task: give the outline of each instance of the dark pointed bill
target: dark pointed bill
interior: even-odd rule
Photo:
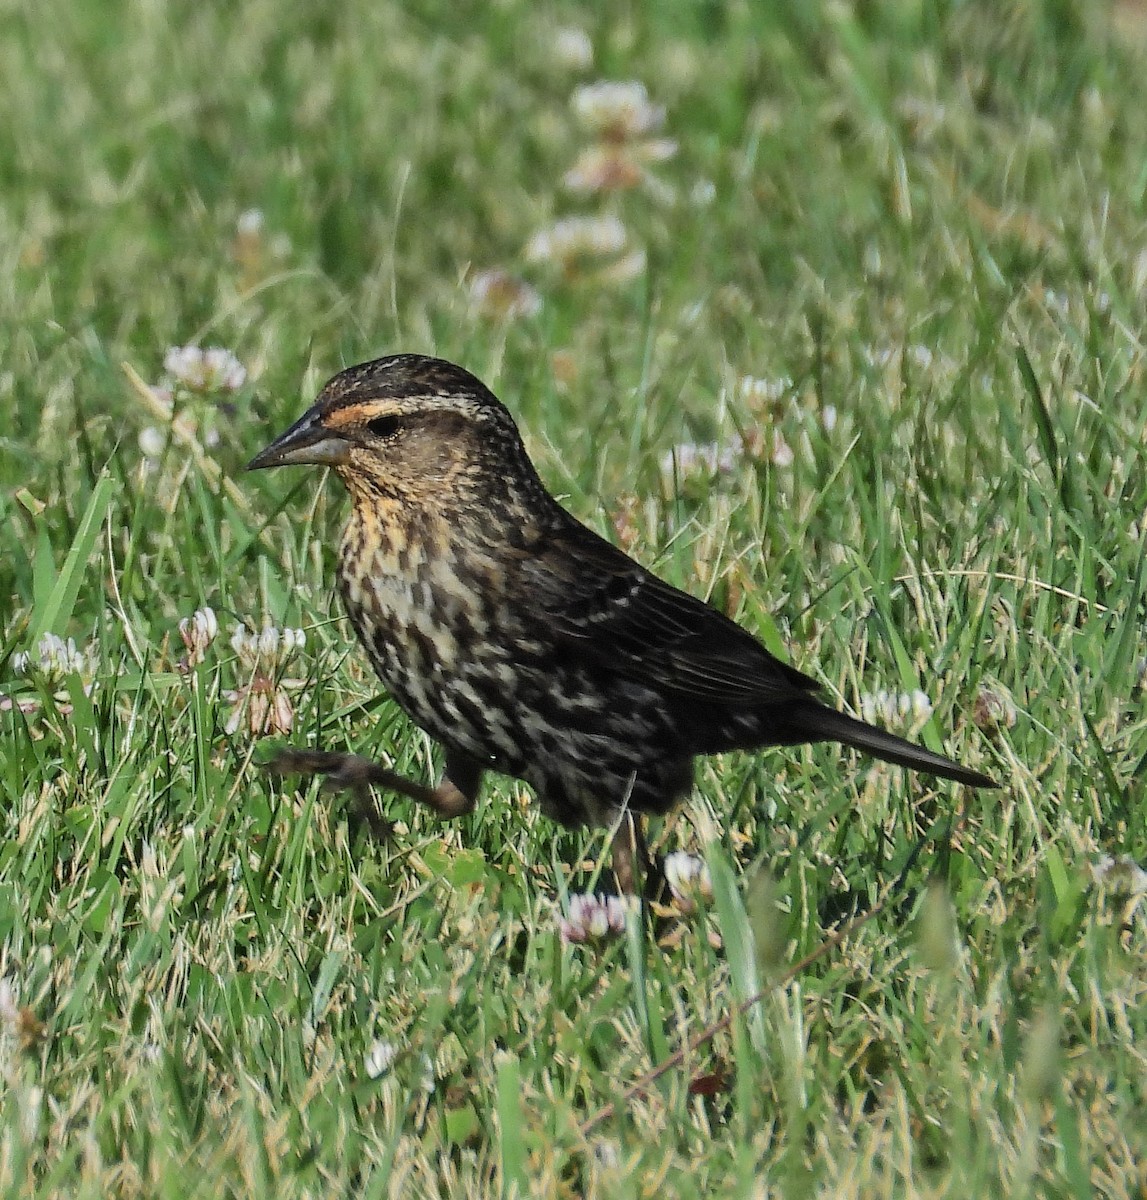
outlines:
[[[352,443],[344,438],[332,433],[322,425],[319,412],[312,408],[247,464],[245,469],[249,471],[288,465],[314,465],[337,466],[348,462]]]

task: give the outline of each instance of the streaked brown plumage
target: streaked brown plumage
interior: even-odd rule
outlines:
[[[328,382],[312,409],[249,463],[249,470],[297,463],[330,465],[348,489],[353,505],[339,554],[338,583],[350,619],[385,687],[413,721],[444,745],[445,777],[435,790],[413,784],[353,756],[304,754],[284,759],[279,767],[333,773],[344,783],[375,782],[416,797],[449,817],[472,810],[485,769],[521,778],[533,787],[546,814],[567,826],[612,824],[623,813],[664,813],[691,787],[696,755],[833,739],[892,762],[979,787],[995,786],[987,776],[834,710],[817,699],[815,681],[770,655],[750,634],[705,603],[660,580],[563,510],[541,484],[510,414],[477,378],[449,362],[415,355],[398,355],[348,368]],[[632,887],[632,845],[622,850],[618,876]]]

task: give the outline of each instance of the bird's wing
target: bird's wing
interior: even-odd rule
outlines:
[[[542,539],[520,565],[525,602],[535,604],[567,647],[581,657],[618,674],[698,700],[740,706],[782,703],[816,690],[817,683],[772,655],[751,635],[708,604],[663,582],[589,529],[578,524]]]

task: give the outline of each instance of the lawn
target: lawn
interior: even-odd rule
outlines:
[[[142,0],[13,2],[0,14],[0,403],[0,1189],[41,1197],[548,1196],[1147,1196],[1147,598],[1147,5],[1029,0],[642,3],[157,4]],[[821,683],[827,698],[1001,779],[1000,792],[970,792],[823,745],[706,760],[689,803],[650,830],[657,851],[702,857],[712,886],[584,943],[562,935],[574,895],[600,889],[605,835],[563,833],[538,812],[523,784],[493,778],[476,813],[450,826],[395,796],[378,796],[392,833],[376,838],[337,796],[257,770],[276,744],[357,750],[430,779],[437,750],[380,691],[332,592],[345,495],[316,470],[242,474],[244,462],[300,414],[341,366],[402,349],[448,357],[480,375],[511,407],[544,480],[580,518],[675,584],[708,598]]]

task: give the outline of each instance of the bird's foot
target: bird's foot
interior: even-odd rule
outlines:
[[[289,748],[279,750],[260,767],[268,773],[279,776],[294,775],[321,776],[323,792],[349,792],[351,799],[347,811],[349,820],[356,827],[366,826],[375,840],[386,840],[391,832],[391,825],[380,813],[370,791],[371,784],[386,785],[392,774],[365,757],[349,753]]]
[[[263,769],[278,775],[295,774],[324,776],[323,789],[331,791],[350,791],[360,807],[372,809],[369,791],[371,786],[377,786],[426,804],[443,818],[454,818],[473,811],[476,792],[481,773],[464,763],[453,765],[448,755],[447,772],[438,786],[433,788],[408,779],[366,757],[350,753],[284,748],[263,765]],[[459,783],[453,782],[452,775],[458,775]]]

